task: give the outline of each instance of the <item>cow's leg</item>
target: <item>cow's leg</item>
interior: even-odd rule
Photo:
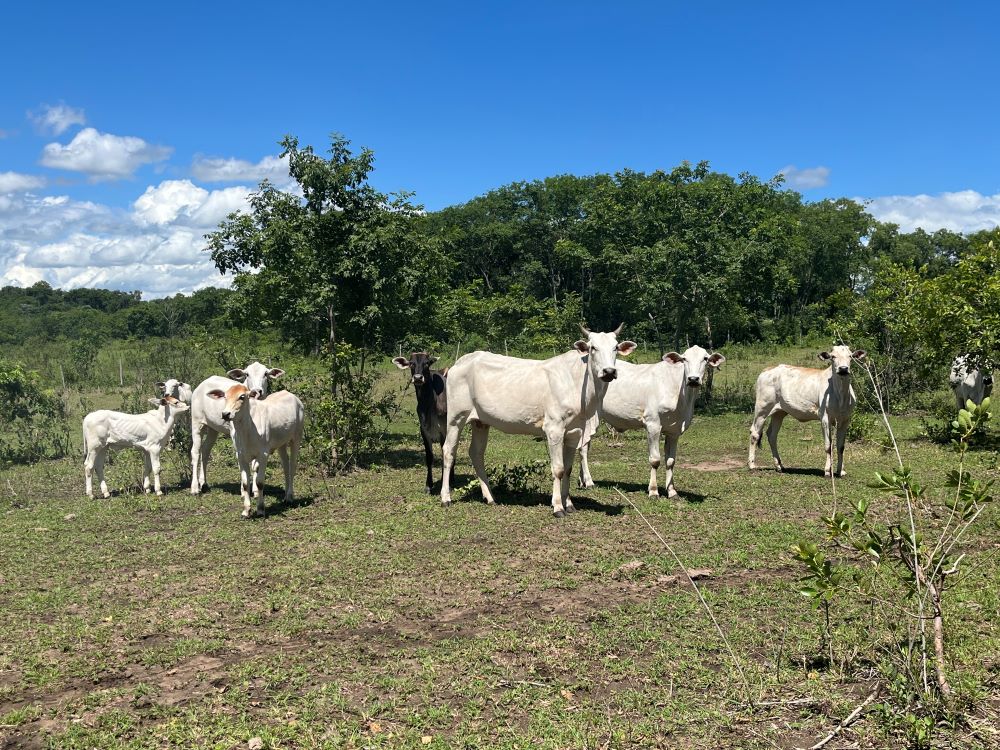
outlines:
[[[150,450],[147,455],[147,461],[151,469],[153,476],[154,491],[157,496],[162,496],[161,482],[160,473],[161,469],[160,456],[160,449],[156,447]]]
[[[666,457],[665,461],[666,465],[666,471],[665,486],[668,498],[674,498],[678,494],[673,483],[673,472],[675,464],[678,441],[678,436],[667,434],[664,441],[664,450]]]
[[[774,462],[778,471],[783,471],[783,467],[778,450],[777,436],[786,413],[782,411],[776,411],[771,417],[767,430],[767,437]]]
[[[279,457],[282,467],[283,475],[285,483],[285,493],[284,497],[285,501],[291,500],[290,471],[288,450],[289,446],[287,444],[278,448]]]
[[[750,436],[748,462],[748,466],[752,470],[757,468],[755,458],[757,449],[760,445],[763,434],[763,427],[767,417],[767,413],[766,409],[759,407],[755,407],[755,415],[750,430]]]
[[[142,484],[144,493],[148,494],[150,491],[150,476],[152,472],[151,461],[149,452],[142,450],[144,468],[143,469],[143,475]]]
[[[104,466],[107,455],[107,448],[97,450],[94,462],[94,471],[96,472],[99,482],[101,492],[104,498],[111,497],[105,480],[104,471]]]
[[[586,439],[580,446],[580,468],[578,484],[580,488],[593,488],[595,484],[590,472],[589,463],[589,451],[590,439]]]
[[[207,491],[209,487],[207,479],[207,469],[213,447],[220,434],[213,430],[209,429],[203,437],[201,442],[200,461],[200,469],[199,486],[201,491]]]
[[[265,517],[264,483],[266,467],[268,457],[266,454],[253,466],[252,464],[254,479],[254,494],[256,498],[256,514],[261,517]]]
[[[562,481],[566,471],[564,460],[565,431],[562,425],[546,425],[545,431],[548,447],[553,480],[552,501],[553,515],[560,518],[565,515],[564,507],[562,501]]]
[[[831,477],[832,461],[832,446],[831,427],[828,414],[824,414],[821,419],[821,423],[826,457],[824,472],[825,477]]]
[[[658,471],[661,461],[661,456],[659,447],[659,443],[661,434],[661,427],[658,419],[654,421],[648,421],[646,425],[648,448],[648,459],[650,467],[650,472],[648,488],[648,497],[658,497]]]
[[[438,441],[439,447],[441,451],[442,455],[442,463],[443,465],[444,448],[444,444],[445,440],[442,436]],[[452,483],[454,482],[454,465],[452,465],[449,474],[449,478]],[[442,477],[442,483],[443,481],[443,475]],[[444,474],[444,468],[443,471]]]
[[[572,473],[572,468],[575,457],[577,451],[576,442],[567,439],[564,443],[563,450],[563,458],[564,472],[560,484],[560,493],[565,513],[571,513],[575,511],[570,494],[570,489]]]
[[[433,458],[432,444],[427,434],[421,429],[421,437],[423,442],[425,454],[426,476],[425,489],[428,494],[433,494],[433,478],[432,474]]]
[[[85,473],[85,480],[86,494],[89,498],[93,498],[92,478],[96,455],[96,451],[92,448],[88,450],[84,463]]]
[[[837,428],[836,442],[837,448],[837,476],[842,477],[846,476],[846,472],[843,467],[843,463],[844,452],[849,424],[849,419],[838,421]]]
[[[473,420],[471,424],[471,432],[469,454],[476,475],[479,480],[483,497],[487,504],[494,504],[495,500],[487,477],[484,458],[489,434],[489,426],[477,420]]]
[[[449,420],[445,441],[442,447],[443,468],[441,498],[442,505],[451,505],[450,487],[457,445],[461,431],[465,424],[467,416],[458,416],[453,421]]]
[[[240,488],[243,505],[242,518],[247,519],[251,517],[251,481],[252,483],[250,463],[247,461],[240,460]]]
[[[294,499],[294,480],[297,469],[297,463],[300,446],[300,439],[297,438],[288,444],[288,471],[286,475],[286,494],[285,501],[291,501]]]
[[[192,424],[192,445],[190,453],[191,459],[191,479],[190,494],[199,494],[202,488],[201,483],[202,472],[201,449],[203,437],[201,425]]]

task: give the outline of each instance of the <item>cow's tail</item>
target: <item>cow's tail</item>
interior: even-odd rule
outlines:
[[[87,436],[87,432],[85,426],[82,431],[83,437],[83,455],[86,460],[88,453]]]

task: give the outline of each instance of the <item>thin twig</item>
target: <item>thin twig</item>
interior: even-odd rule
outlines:
[[[749,704],[753,703],[750,693],[749,683],[739,660],[727,637],[714,615],[711,608],[705,599],[698,585],[673,549],[628,496],[623,493],[619,488],[615,487],[615,492],[625,499],[669,552],[692,586],[730,654],[733,663],[743,683],[746,699]]]
[[[809,748],[808,750],[820,750],[839,735],[841,731],[852,724],[859,716],[866,707],[875,700],[879,692],[878,687],[870,693],[865,700],[828,735],[824,738]]]

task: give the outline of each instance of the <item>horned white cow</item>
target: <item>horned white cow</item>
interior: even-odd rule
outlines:
[[[790,415],[801,422],[821,420],[826,455],[825,476],[831,476],[832,460],[831,428],[837,428],[837,476],[846,476],[843,467],[843,455],[848,427],[856,404],[856,397],[851,384],[851,365],[853,361],[864,362],[867,356],[864,350],[851,351],[847,346],[837,345],[828,352],[821,352],[818,358],[831,362],[831,367],[823,370],[781,364],[763,371],[757,379],[755,413],[750,430],[749,469],[756,469],[755,452],[761,441],[763,425],[767,417],[771,418],[767,433],[770,448],[778,471],[784,470],[777,448],[777,435],[785,416]]]
[[[572,351],[544,360],[528,360],[479,351],[462,356],[448,371],[447,402],[448,427],[443,452],[444,465],[441,498],[444,505],[451,504],[450,477],[460,432],[468,420],[473,424],[469,454],[486,502],[492,505],[494,498],[485,472],[484,457],[490,427],[495,427],[505,433],[546,436],[553,478],[552,505],[554,516],[559,517],[574,510],[569,494],[569,482],[575,452],[611,381],[617,377],[616,360],[619,354],[626,356],[637,347],[633,341],[617,342],[621,326],[611,333],[596,333],[583,329],[588,339],[576,341]]]
[[[984,398],[989,397],[992,391],[993,381],[992,373],[971,367],[967,356],[963,355],[954,358],[949,379],[949,383],[954,393],[958,410],[965,408],[966,402],[970,400],[977,405],[981,404]]]
[[[222,405],[219,400],[210,398],[207,394],[214,389],[224,391],[243,382],[253,398],[262,400],[267,397],[270,381],[281,377],[285,372],[278,368],[270,368],[258,362],[253,362],[244,369],[236,368],[227,372],[228,377],[212,376],[200,383],[191,396],[192,440],[191,456],[192,466],[191,494],[197,494],[208,489],[207,478],[207,467],[211,451],[220,434],[232,435],[231,425],[222,418]]]
[[[711,354],[700,346],[692,346],[682,354],[668,352],[659,363],[641,365],[624,362],[618,363],[618,377],[610,386],[581,446],[580,487],[594,487],[594,482],[590,473],[588,457],[590,441],[597,428],[598,421],[602,420],[617,430],[645,429],[648,441],[650,472],[648,491],[650,497],[658,497],[657,471],[661,462],[659,443],[662,433],[666,460],[665,488],[669,498],[678,495],[673,483],[673,476],[678,440],[692,422],[695,403],[709,368],[719,368],[726,358],[720,353]]]
[[[294,499],[293,484],[298,454],[304,432],[304,407],[298,397],[287,391],[279,391],[265,399],[255,398],[248,386],[237,383],[225,390],[213,389],[207,393],[208,397],[220,405],[222,418],[234,428],[232,434],[241,475],[241,493],[244,505],[243,518],[251,518],[251,496],[256,497],[256,514],[263,516],[265,512],[263,489],[266,466],[269,456],[277,449],[281,459],[285,481],[285,502]]]
[[[160,476],[160,453],[168,444],[176,417],[179,413],[189,410],[188,404],[168,395],[148,400],[158,408],[141,414],[130,414],[108,410],[97,410],[86,415],[82,425],[85,457],[85,471],[86,495],[93,498],[92,475],[96,472],[104,498],[111,496],[104,477],[104,463],[109,449],[137,448],[144,453],[143,487],[145,492],[150,492],[150,473],[153,475],[155,494],[162,495]]]
[[[177,379],[172,378],[165,381],[157,382],[156,385],[161,391],[164,396],[168,395],[173,397],[190,405],[192,398],[192,389],[190,385]]]

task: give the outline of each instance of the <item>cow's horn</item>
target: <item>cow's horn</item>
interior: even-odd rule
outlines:
[[[613,332],[616,336],[620,334],[622,330],[624,323],[625,322],[621,322],[619,325]]]
[[[591,334],[591,331],[587,328],[585,324],[581,323],[580,322],[579,326],[581,330],[584,334],[589,335]]]

